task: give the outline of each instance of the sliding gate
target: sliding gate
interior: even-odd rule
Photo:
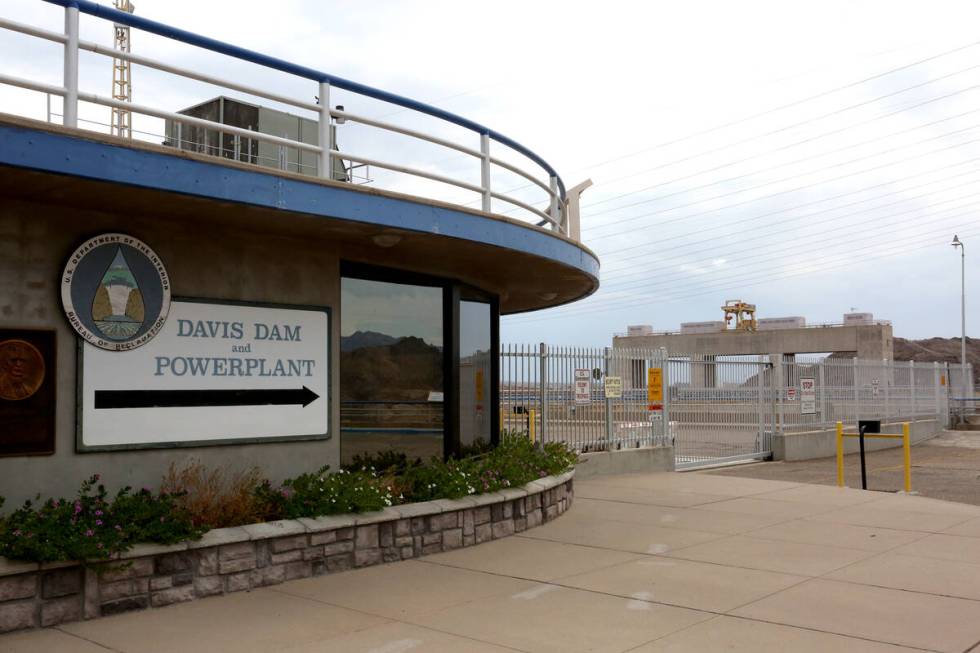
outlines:
[[[545,345],[505,345],[501,345],[501,423],[503,428],[531,433],[542,441],[563,441],[583,452],[673,444],[678,469],[770,456],[775,400],[772,369],[767,362],[668,356],[664,350],[650,349],[556,347]],[[660,380],[659,392],[650,384]]]

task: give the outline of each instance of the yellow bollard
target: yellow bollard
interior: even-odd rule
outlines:
[[[903,433],[904,467],[904,487],[906,494],[911,493],[911,465],[910,442],[910,426],[908,422],[903,422]]]
[[[843,425],[841,421],[836,422],[836,442],[837,472],[837,483],[838,487],[844,487],[844,467],[843,444]]]
[[[534,443],[536,440],[536,411],[532,409],[529,412],[529,434],[531,442]]]

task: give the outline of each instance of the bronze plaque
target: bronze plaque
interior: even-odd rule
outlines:
[[[55,432],[55,332],[50,330],[0,329],[0,456],[50,454],[54,452]]]

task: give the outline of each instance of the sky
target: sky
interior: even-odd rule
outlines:
[[[955,233],[966,243],[967,330],[977,336],[980,317],[980,162],[980,4],[968,2],[573,2],[388,2],[139,0],[137,14],[437,105],[491,127],[531,148],[558,170],[567,187],[589,178],[595,183],[582,197],[582,239],[601,259],[601,289],[590,298],[559,309],[503,318],[501,340],[603,347],[630,324],[649,324],[657,331],[675,330],[681,322],[721,320],[724,300],[738,298],[757,304],[759,317],[804,316],[808,323],[833,323],[854,310],[893,322],[895,336],[918,338],[960,335],[960,254],[949,245]],[[337,130],[341,150],[392,160],[471,182],[479,181],[479,163],[466,155],[348,123]],[[312,102],[316,85],[136,31],[132,48],[138,53]],[[249,97],[137,66],[133,72],[135,102],[175,111],[220,94]],[[4,74],[61,83],[61,47],[0,30]],[[478,147],[474,134],[387,104],[335,90],[330,104]],[[479,207],[478,198],[468,191],[371,169],[371,185]],[[37,0],[2,0],[0,16],[60,31],[62,10]],[[45,96],[0,85],[0,111],[45,118]],[[83,52],[81,88],[108,96],[112,72],[107,58]],[[493,186],[540,207],[545,195],[508,172],[497,172]],[[81,38],[111,44],[111,27],[83,16]],[[163,121],[137,115],[137,138],[160,142]],[[105,129],[109,109],[85,104],[80,112],[90,128]],[[496,146],[493,154],[532,171],[533,164]],[[493,209],[520,220],[531,217],[498,200]]]

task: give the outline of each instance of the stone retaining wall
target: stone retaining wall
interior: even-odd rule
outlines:
[[[292,580],[396,561],[469,546],[521,532],[557,517],[570,507],[573,496],[573,471],[562,475],[538,480],[520,488],[463,498],[402,505],[372,513],[271,522],[209,531],[201,540],[170,546],[138,545],[118,559],[85,567],[75,562],[37,565],[0,558],[0,633],[158,607],[199,598],[277,584]]]

